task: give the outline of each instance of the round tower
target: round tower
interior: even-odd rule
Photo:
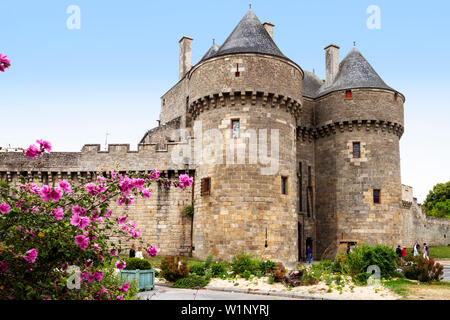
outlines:
[[[303,70],[283,55],[251,9],[244,17],[222,46],[207,56],[189,72],[189,112],[195,122],[194,129],[197,165],[194,201],[195,205],[193,240],[195,248],[194,257],[205,258],[211,253],[217,258],[230,260],[234,254],[244,251],[257,256],[273,259],[291,265],[297,262],[297,215],[295,207],[296,195],[296,147],[295,140],[296,122],[301,110]]]
[[[404,96],[388,86],[384,82],[367,61],[355,47],[339,65],[335,64],[338,69],[333,72],[327,72],[327,80],[318,93],[315,103],[315,110],[317,133],[316,147],[317,219],[317,234],[322,235],[318,242],[319,251],[326,257],[332,257],[339,246],[346,247],[347,243],[396,245],[400,239],[402,225],[401,204],[401,183],[399,142],[404,130],[404,116],[403,112]],[[327,51],[327,59],[337,60],[332,51]],[[330,46],[333,51],[338,47]]]

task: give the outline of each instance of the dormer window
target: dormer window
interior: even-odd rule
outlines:
[[[352,90],[346,90],[346,99],[352,99],[353,95],[352,97]]]

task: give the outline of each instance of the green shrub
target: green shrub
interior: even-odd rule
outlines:
[[[245,272],[249,273],[250,275],[255,274],[256,274],[256,272],[260,270],[260,260],[256,259],[253,259],[249,254],[243,253],[242,253],[235,255],[233,258],[232,266],[232,270],[234,274],[243,276]]]
[[[415,280],[422,282],[441,281],[443,274],[443,266],[440,264],[435,262],[435,260],[431,258],[428,261],[421,256],[415,256],[409,255],[401,259],[398,260],[398,263],[403,272],[404,276],[408,279]]]
[[[324,276],[333,273],[333,269],[334,265],[332,261],[326,260],[322,261],[318,262],[320,263],[314,264],[312,265],[310,270],[309,272],[318,280],[319,280]]]
[[[275,268],[277,264],[276,262],[269,260],[265,261],[261,261],[260,264],[260,271],[264,274],[262,275],[269,274],[273,274]]]
[[[247,280],[251,278],[250,277],[252,276],[252,273],[248,270],[247,270],[243,272],[241,276]]]
[[[366,286],[368,280],[371,275],[369,273],[365,272],[364,273],[360,273],[356,275],[353,279],[353,281],[356,285],[361,286]]]
[[[151,270],[152,268],[151,263],[147,260],[136,258],[129,258],[125,260],[126,264],[126,266],[125,270]]]
[[[185,258],[175,257],[166,257],[162,259],[160,267],[161,269],[161,276],[165,279],[170,282],[174,282],[182,278],[186,277],[189,273],[189,269],[187,266],[187,259]]]
[[[121,280],[119,273],[116,273],[114,266],[110,265],[112,266],[107,266],[102,269],[103,274],[103,278],[100,284],[106,288],[118,287],[122,287],[125,281]],[[125,292],[124,300],[136,300],[135,296],[139,291],[136,280],[129,282],[130,287],[126,293]]]
[[[350,276],[354,279],[356,275],[366,272],[368,267],[374,265],[378,266],[381,270],[381,277],[386,279],[390,278],[396,274],[396,264],[397,256],[392,248],[382,245],[378,245],[374,247],[370,247],[363,244],[359,247],[355,247],[350,254],[340,253],[336,258],[333,266],[333,270]]]
[[[209,269],[214,262],[213,259],[214,258],[213,255],[208,255],[208,256],[204,263],[205,269]]]
[[[190,265],[189,264],[190,273],[192,273],[200,276],[204,276],[205,274],[205,264],[201,262],[196,262],[198,263],[194,263]]]
[[[308,286],[317,284],[319,282],[320,278],[319,279],[312,274],[311,272],[305,271],[302,276],[301,279],[301,285],[304,286]]]
[[[273,276],[269,276],[268,279],[268,284],[273,284],[275,282],[275,278]]]
[[[172,287],[177,288],[179,288],[194,289],[198,287],[203,288],[208,285],[209,281],[210,280],[203,276],[194,275],[190,275],[188,276],[177,280]]]
[[[211,268],[212,276],[217,277],[222,277],[227,275],[227,271],[229,270],[229,264],[225,262],[219,262],[211,264]]]

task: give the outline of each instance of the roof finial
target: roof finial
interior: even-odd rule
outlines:
[[[249,6],[250,11],[252,9],[252,5],[250,1]]]
[[[353,41],[353,44],[355,48],[356,46],[356,41]]]
[[[213,39],[213,45],[215,45],[215,39]]]

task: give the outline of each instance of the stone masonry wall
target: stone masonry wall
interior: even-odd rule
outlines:
[[[108,172],[118,164],[121,171],[137,171],[148,172],[155,168],[162,169],[162,176],[172,179],[176,179],[177,174],[184,173],[187,168],[183,168],[174,164],[170,160],[171,151],[176,145],[166,146],[167,152],[157,152],[152,145],[142,145],[139,152],[127,152],[129,146],[113,145],[109,147],[110,152],[98,152],[100,146],[84,146],[82,153],[53,153],[32,161],[19,153],[9,153],[0,157],[0,179],[16,186],[19,182],[19,175],[25,176],[25,182],[33,182],[39,185],[45,184],[56,187],[58,181],[65,179],[74,184],[80,184],[80,177],[90,181],[95,181],[97,171]],[[190,252],[191,232],[191,219],[185,216],[183,212],[185,207],[192,204],[192,187],[185,190],[181,190],[173,187],[168,190],[154,183],[151,187],[152,195],[150,199],[144,199],[138,198],[132,207],[120,207],[113,203],[112,208],[114,216],[128,214],[130,220],[135,221],[142,234],[141,239],[148,245],[156,245],[162,255],[186,255]],[[116,242],[121,238],[113,233],[111,239]],[[132,243],[125,243],[123,247],[128,248]],[[177,172],[172,169],[177,167],[181,169]],[[194,171],[190,170],[189,174],[193,177]]]

